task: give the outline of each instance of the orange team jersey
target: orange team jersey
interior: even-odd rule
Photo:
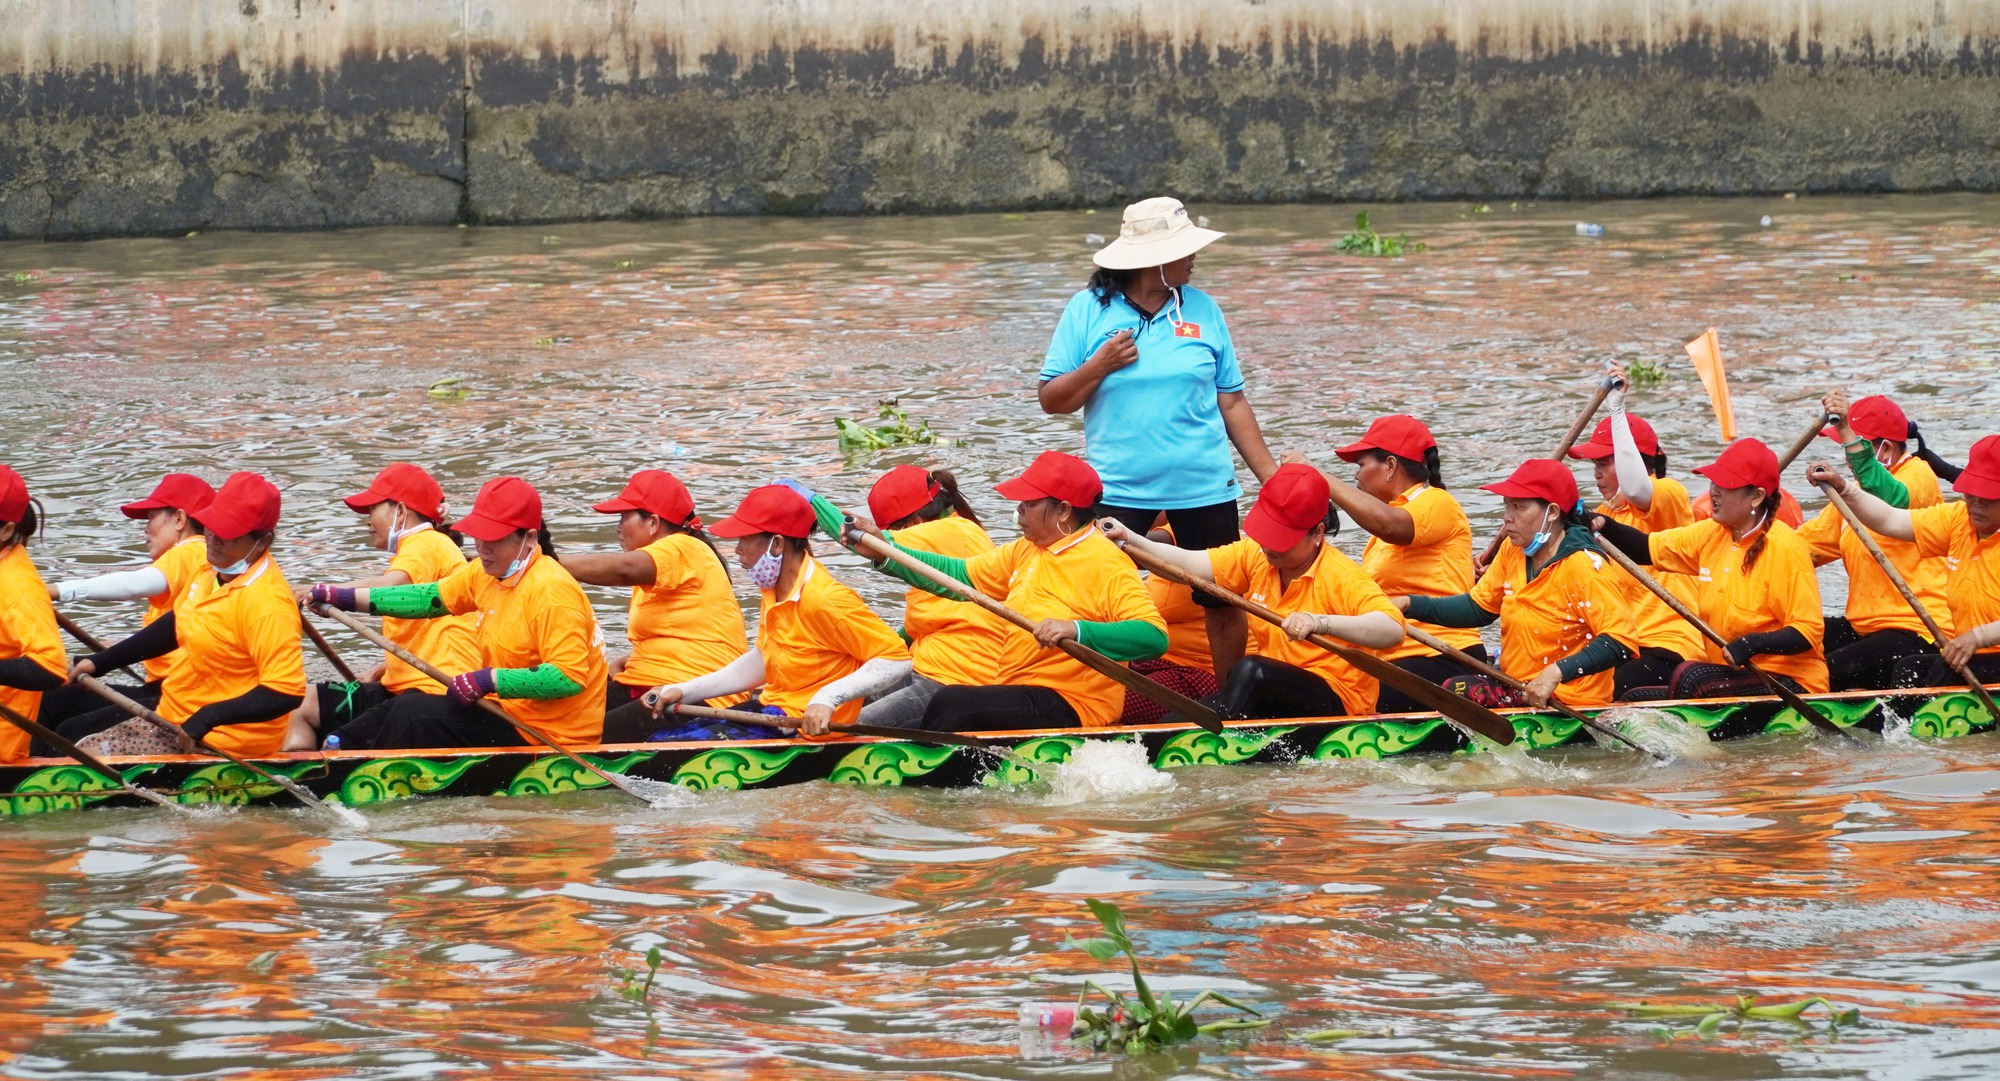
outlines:
[[[1092,525],[1078,531],[1044,549],[1023,538],[965,562],[971,585],[1033,621],[1053,619],[1099,622],[1143,621],[1164,632],[1165,626],[1131,560]],[[1004,644],[1000,683],[1055,689],[1075,711],[1083,728],[1116,725],[1123,711],[1125,687],[1057,649],[1043,649],[1027,631],[1011,629]]]
[[[481,668],[472,615],[421,619],[382,618],[383,636],[450,675]],[[413,585],[439,582],[468,563],[461,549],[444,533],[428,527],[402,537],[388,569],[405,573]],[[444,694],[445,688],[393,655],[385,653],[385,666],[381,683],[391,693],[413,690],[431,694]]]
[[[1706,642],[1697,631],[1634,577],[1619,567],[1610,572],[1632,617],[1634,637],[1638,646],[1671,650],[1685,661],[1706,657]],[[1622,497],[1614,503],[1604,503],[1597,511],[1606,517],[1652,534],[1694,522],[1687,491],[1679,481],[1669,478],[1652,478],[1653,496],[1648,511],[1640,512]],[[1657,572],[1652,576],[1683,602],[1694,608],[1697,594],[1695,581],[1686,575]]]
[[[1389,502],[1391,506],[1401,507],[1413,515],[1414,535],[1410,545],[1397,546],[1372,536],[1364,549],[1361,567],[1389,595],[1453,596],[1469,591],[1473,585],[1471,528],[1458,501],[1446,490],[1418,484]],[[1449,645],[1465,651],[1481,644],[1477,629],[1440,627],[1413,621],[1409,624],[1425,631]],[[1417,642],[1408,638],[1380,655],[1392,660],[1435,654]]]
[[[1527,578],[1527,560],[1519,546],[1504,542],[1492,563],[1470,592],[1471,599],[1486,611],[1499,613],[1501,634],[1500,669],[1518,681],[1529,682],[1550,665],[1581,651],[1598,635],[1608,635],[1636,652],[1631,615],[1608,559],[1596,551],[1575,551],[1554,561],[1531,580]],[[1573,707],[1610,704],[1614,696],[1614,673],[1608,669],[1562,683],[1560,697]]]
[[[904,630],[912,639],[910,650],[916,672],[945,685],[982,686],[998,683],[1001,652],[1012,625],[976,605],[913,587],[907,591]],[[954,515],[895,531],[895,540],[909,547],[965,560],[996,547],[984,530],[969,519]]]
[[[602,648],[602,637],[591,608],[580,586],[557,560],[536,552],[523,572],[504,582],[487,574],[479,562],[470,561],[438,583],[440,602],[453,614],[476,613],[475,636],[481,667],[530,668],[549,663],[582,688],[576,695],[553,699],[508,699],[503,704],[518,719],[540,729],[556,742],[570,746],[600,742],[608,671]]]
[[[788,715],[801,716],[815,693],[828,684],[853,673],[868,661],[879,658],[907,660],[911,655],[901,639],[850,587],[839,581],[816,559],[807,554],[800,567],[791,594],[780,601],[771,591],[764,591],[756,645],[765,659],[765,681],[759,699],[762,706],[780,708]],[[853,723],[864,703],[853,698],[834,710],[834,725]]]
[[[1322,543],[1317,558],[1284,588],[1279,575],[1255,540],[1244,539],[1208,551],[1214,582],[1285,615],[1300,612],[1328,615],[1354,616],[1372,612],[1384,612],[1400,626],[1405,619],[1379,586],[1356,563],[1329,543]],[[1262,620],[1251,620],[1250,635],[1258,655],[1307,670],[1322,678],[1339,696],[1351,715],[1374,711],[1379,691],[1377,679],[1356,669],[1331,652],[1309,642],[1292,640],[1281,628]]]
[[[174,608],[176,601],[185,593],[198,576],[212,571],[206,557],[206,542],[202,536],[194,536],[179,542],[153,561],[152,566],[163,574],[168,584],[167,591],[149,598],[149,606],[141,625],[148,625]],[[179,650],[148,659],[144,663],[147,680],[151,682],[163,680]]]
[[[1848,578],[1848,596],[1844,614],[1857,634],[1865,635],[1897,628],[1929,639],[1929,631],[1836,508],[1830,505],[1799,531],[1812,549],[1815,565],[1841,560]],[[1944,632],[1951,635],[1953,624],[1946,594],[1946,567],[1943,558],[1922,558],[1915,543],[1873,533],[1875,540]],[[1917,510],[1938,505],[1943,499],[1935,473],[1926,463],[1912,455],[1889,470],[1908,489],[1909,509]]]
[[[634,586],[628,610],[628,635],[632,648],[630,659],[616,678],[622,685],[647,688],[677,683],[720,669],[744,654],[749,649],[745,619],[726,570],[716,552],[704,540],[685,532],[666,536],[638,550],[653,562],[655,576],[651,586]],[[741,703],[748,695],[714,699],[710,704],[724,709]]]
[[[1801,527],[1804,521],[1803,509],[1791,492],[1781,487],[1779,491],[1780,504],[1774,516],[1777,520],[1794,529]],[[1712,519],[1712,492],[1706,491],[1699,496],[1690,498],[1690,506],[1695,521],[1704,521]]]
[[[1758,655],[1753,662],[1765,671],[1793,678],[1810,693],[1825,693],[1830,683],[1823,650],[1824,620],[1810,549],[1794,530],[1780,522],[1771,522],[1766,531],[1766,545],[1751,571],[1742,570],[1742,557],[1747,545],[1735,543],[1729,530],[1711,519],[1650,535],[1649,548],[1654,566],[1662,571],[1694,576],[1696,589],[1696,613],[1726,641],[1748,634],[1794,627],[1808,639],[1811,649],[1795,655]],[[1730,663],[1720,648],[1709,643],[1705,659],[1718,664]]]
[[[1169,645],[1168,650],[1161,659],[1178,665],[1208,671],[1213,669],[1213,658],[1207,631],[1206,609],[1194,602],[1192,588],[1153,574],[1146,579],[1147,592],[1165,624]],[[1245,655],[1257,653],[1254,634]]]
[[[198,576],[174,606],[176,635],[179,645],[165,679],[157,712],[179,725],[206,706],[238,697],[261,685],[282,695],[303,695],[307,689],[301,644],[301,615],[289,584],[268,552],[246,572],[223,584],[211,568]],[[205,738],[213,747],[254,758],[282,751],[290,713],[282,713],[267,720],[215,727]]]
[[[0,659],[27,658],[57,677],[67,674],[67,658],[46,586],[23,545],[13,544],[0,558]],[[30,739],[26,731],[0,720],[0,762],[14,762],[28,757]],[[0,686],[0,704],[31,720],[37,719],[42,693]]]
[[[1964,502],[1952,502],[1910,512],[1918,551],[1925,559],[1941,559],[1945,562],[1952,633],[1964,635],[1985,624],[2000,620],[2000,531],[1981,539],[1976,537]],[[1980,650],[1982,654],[2000,653],[2000,643]]]

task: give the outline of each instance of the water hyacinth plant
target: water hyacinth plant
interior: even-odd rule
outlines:
[[[629,1001],[642,1002],[647,1000],[663,960],[663,954],[657,945],[648,950],[646,957],[648,969],[642,982],[637,972],[621,968],[614,970],[619,982],[619,995]]]
[[[870,451],[908,445],[925,445],[949,443],[930,430],[926,421],[919,420],[912,426],[906,412],[898,407],[898,399],[888,399],[879,404],[878,419],[890,422],[872,427],[847,418],[840,418],[836,421],[840,449],[844,452]]]
[[[1117,905],[1090,898],[1086,903],[1103,928],[1103,937],[1080,940],[1066,937],[1065,944],[1081,948],[1097,961],[1110,962],[1122,953],[1130,963],[1135,995],[1132,999],[1087,980],[1078,997],[1071,1039],[1099,1051],[1121,1050],[1129,1054],[1155,1051],[1211,1034],[1264,1027],[1273,1023],[1253,1008],[1213,991],[1205,991],[1185,1002],[1176,1004],[1168,992],[1153,993],[1140,971],[1134,947],[1126,931],[1123,913]],[[1227,1018],[1201,1023],[1192,1016],[1196,1009],[1211,1002],[1232,1008],[1255,1019]],[[1102,1011],[1085,1005],[1094,991],[1109,1003]]]
[[[1337,246],[1339,251],[1346,253],[1393,257],[1423,252],[1425,245],[1400,234],[1392,235],[1379,233],[1371,227],[1368,213],[1364,211],[1356,214],[1354,231],[1342,237]]]
[[[1614,1003],[1609,1008],[1625,1012],[1636,1018],[1668,1019],[1675,1018],[1695,1020],[1694,1030],[1697,1035],[1708,1036],[1717,1032],[1723,1023],[1733,1020],[1739,1029],[1747,1023],[1761,1021],[1783,1021],[1806,1024],[1801,1015],[1814,1006],[1825,1007],[1830,1031],[1837,1032],[1840,1026],[1856,1024],[1861,1016],[1857,1007],[1842,1009],[1823,997],[1813,997],[1790,1003],[1770,1005],[1754,1005],[1757,995],[1741,995],[1731,1002],[1718,1005],[1690,1004]]]

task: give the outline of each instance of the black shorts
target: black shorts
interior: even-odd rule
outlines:
[[[397,696],[380,683],[335,682],[314,684],[312,689],[316,694],[320,720],[318,729],[322,733],[330,733],[344,727],[366,712],[389,703]]]
[[[1178,548],[1203,551],[1233,543],[1241,538],[1236,501],[1231,500],[1202,507],[1164,510],[1101,505],[1098,509],[1102,515],[1116,519],[1128,529],[1143,536],[1151,530],[1160,515],[1164,512]],[[1192,596],[1196,604],[1208,608],[1226,608],[1229,604],[1203,591],[1195,591]]]

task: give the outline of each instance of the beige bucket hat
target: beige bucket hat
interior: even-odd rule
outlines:
[[[1132,204],[1125,209],[1118,239],[1094,253],[1093,263],[1109,270],[1131,270],[1158,266],[1190,256],[1226,234],[1197,226],[1189,217],[1185,207],[1179,200],[1169,197],[1154,197]]]

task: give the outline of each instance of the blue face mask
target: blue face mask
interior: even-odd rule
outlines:
[[[1555,534],[1547,520],[1546,512],[1542,528],[1533,538],[1529,544],[1522,548],[1525,557],[1533,557],[1538,551],[1542,549]]]
[[[538,550],[538,545],[534,538],[526,538],[521,552],[500,577],[502,581],[509,580],[524,571]]]
[[[255,560],[260,557],[261,553],[253,548],[252,552],[228,566],[214,568],[218,576],[231,577],[246,574]]]

